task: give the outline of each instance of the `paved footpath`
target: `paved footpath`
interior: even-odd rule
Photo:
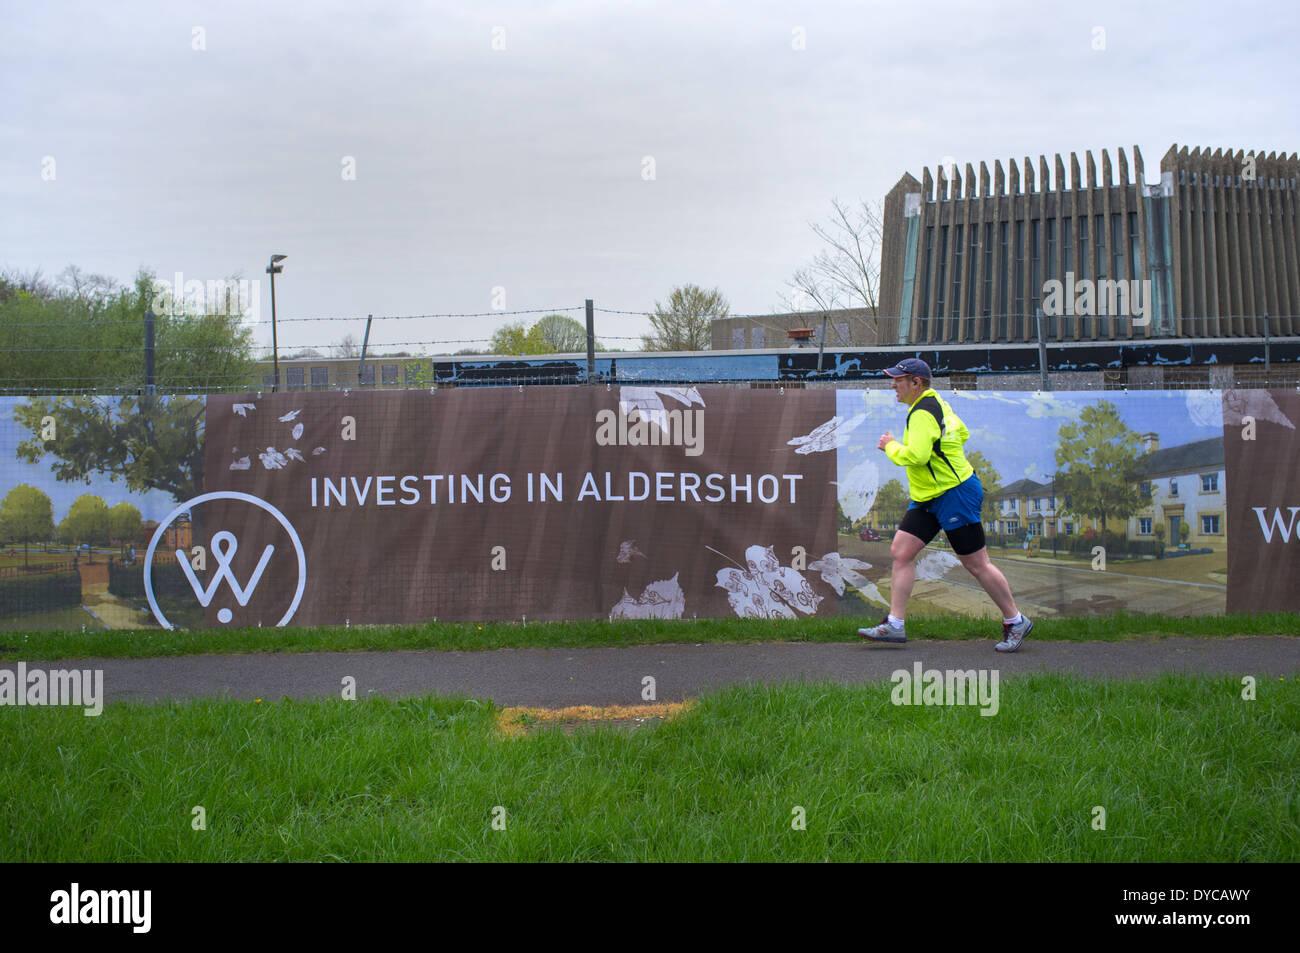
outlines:
[[[102,668],[106,701],[152,701],[210,696],[256,699],[339,697],[344,677],[355,677],[357,698],[373,695],[399,696],[435,692],[490,698],[499,705],[547,706],[641,704],[643,677],[653,675],[658,702],[680,701],[734,683],[826,680],[847,683],[887,680],[894,669],[911,669],[918,660],[926,669],[998,669],[1000,680],[1022,673],[1053,671],[1105,677],[1147,676],[1170,671],[1278,677],[1300,675],[1300,636],[1241,636],[1214,638],[1148,638],[1117,642],[1033,642],[1031,637],[1017,654],[998,654],[992,641],[915,641],[899,646],[856,643],[668,644],[614,648],[505,649],[485,651],[334,652],[188,656],[172,658],[27,661],[28,669]]]

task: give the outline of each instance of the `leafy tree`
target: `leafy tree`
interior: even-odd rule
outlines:
[[[563,353],[586,352],[587,333],[585,324],[563,314],[551,314],[543,317],[534,325],[533,330],[537,331],[545,342],[549,353]],[[603,350],[600,341],[595,341],[595,350]]]
[[[1001,477],[988,459],[978,451],[968,449],[965,453],[967,461],[972,465],[984,489],[984,498],[981,510],[981,519],[986,523],[995,522],[999,515],[996,497],[1002,488]]]
[[[873,511],[876,521],[882,528],[886,526],[896,526],[902,519],[910,502],[909,494],[899,479],[890,479],[879,491],[874,502]]]
[[[142,516],[138,508],[127,502],[122,502],[109,509],[111,537],[119,542],[122,548],[132,544],[139,539],[143,528]]]
[[[75,500],[69,510],[68,514],[59,525],[58,530],[61,539],[74,543],[88,543],[92,546],[108,542],[111,531],[111,522],[110,511],[102,498],[91,494],[84,494]],[[93,564],[93,548],[89,559]]]
[[[92,475],[101,473],[124,482],[132,491],[163,490],[180,502],[203,493],[205,401],[194,398],[148,396],[113,398],[72,397],[32,399],[31,403],[15,407],[15,420],[32,432],[32,438],[18,444],[17,457],[35,464],[49,452],[55,459],[51,469],[59,481],[89,483]],[[48,416],[55,420],[55,440],[42,441],[42,420]]]
[[[729,317],[729,303],[718,289],[707,291],[693,284],[673,288],[666,305],[656,301],[654,314],[648,315],[654,333],[643,337],[643,348],[648,351],[695,351],[708,349],[712,340],[712,322]]]
[[[1061,426],[1058,435],[1059,445],[1055,455],[1059,469],[1055,477],[1056,494],[1065,500],[1060,512],[1064,515],[1099,519],[1104,537],[1108,518],[1126,520],[1143,506],[1137,483],[1137,467],[1143,448],[1140,436],[1124,424],[1115,404],[1102,401],[1082,409],[1079,421]]]
[[[123,287],[102,276],[86,276],[72,266],[61,275],[61,283],[53,286],[36,276],[0,276],[0,380],[19,382],[32,389],[140,388],[144,381],[145,312],[155,311],[155,381],[161,390],[200,392],[207,386],[248,386],[254,368],[251,331],[243,325],[245,303],[234,292],[236,278],[222,282],[218,300],[201,304],[161,293],[150,271],[140,271],[131,287]]]
[[[535,355],[548,353],[546,341],[536,324],[530,328],[524,322],[520,321],[503,326],[494,332],[489,346],[491,353],[506,355]]]
[[[9,492],[0,504],[0,537],[22,543],[24,547],[24,565],[28,565],[28,543],[50,539],[55,532],[51,499],[43,491],[27,484],[20,484]]]

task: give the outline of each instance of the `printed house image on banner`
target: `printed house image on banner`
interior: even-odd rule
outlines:
[[[1142,436],[1149,449],[1140,466],[1140,491],[1147,505],[1128,521],[1129,538],[1154,538],[1157,527],[1163,526],[1166,545],[1173,549],[1182,541],[1182,526],[1188,527],[1186,542],[1193,548],[1223,549],[1227,544],[1227,529],[1224,443],[1222,436],[1161,449],[1157,433],[1147,433]]]

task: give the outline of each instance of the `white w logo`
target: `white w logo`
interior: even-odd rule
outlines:
[[[1290,520],[1284,524],[1281,514],[1280,508],[1275,508],[1271,524],[1265,523],[1264,506],[1252,508],[1257,515],[1266,543],[1271,543],[1272,533],[1275,529],[1282,538],[1283,542],[1289,542],[1290,535],[1295,523],[1297,513],[1300,513],[1300,507],[1288,507],[1290,514]],[[1300,540],[1300,532],[1296,536]]]
[[[274,551],[274,545],[267,545],[246,587],[240,586],[231,569],[231,564],[238,547],[237,537],[227,531],[220,531],[213,536],[211,548],[218,563],[218,568],[206,590],[202,587],[182,550],[176,550],[177,558],[202,607],[208,607],[223,579],[227,581],[241,607],[246,606],[254,591]]]

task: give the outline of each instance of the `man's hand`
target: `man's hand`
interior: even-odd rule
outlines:
[[[895,439],[890,431],[886,431],[881,437],[878,443],[878,449],[885,450],[886,446]]]

